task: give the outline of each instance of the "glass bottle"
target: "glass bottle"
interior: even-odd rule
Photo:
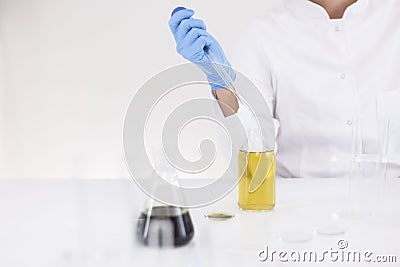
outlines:
[[[153,175],[151,179],[152,187],[151,197],[146,200],[144,208],[140,214],[137,223],[137,238],[140,244],[151,247],[157,247],[161,248],[168,247],[179,247],[188,244],[192,239],[194,235],[194,228],[191,217],[187,208],[172,205],[160,202],[154,196],[162,198],[167,195],[173,197],[177,203],[184,203],[180,188],[178,176],[175,170],[162,163],[161,153],[154,156],[156,160]]]
[[[154,200],[151,200],[151,204],[140,213],[137,225],[137,236],[139,243],[140,243],[146,246],[163,248],[166,247],[179,247],[188,244],[194,236],[194,228],[188,209],[170,205],[165,205]]]
[[[242,210],[259,211],[265,211],[272,210],[275,205],[275,158],[273,149],[269,149],[265,144],[262,131],[260,130],[249,130],[247,134],[248,140],[246,144],[239,150],[238,157],[239,182],[238,187],[238,205]]]

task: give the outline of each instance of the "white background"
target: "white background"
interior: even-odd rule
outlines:
[[[168,27],[168,20],[174,7],[184,5],[197,11],[196,17],[205,20],[209,30],[220,42],[229,58],[237,36],[252,19],[260,15],[277,0],[258,0],[249,2],[237,1],[187,1],[79,0],[0,0],[0,177],[67,177],[100,178],[128,177],[123,158],[122,139],[122,126],[126,109],[134,93],[144,81],[163,69],[186,61],[176,53],[174,41]]]

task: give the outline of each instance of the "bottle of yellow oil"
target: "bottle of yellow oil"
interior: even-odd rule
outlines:
[[[238,188],[238,205],[242,210],[265,211],[272,210],[275,205],[275,160],[274,151],[269,151],[263,141],[262,133],[258,130],[250,130],[248,133],[248,143],[240,149],[238,156],[239,181]]]

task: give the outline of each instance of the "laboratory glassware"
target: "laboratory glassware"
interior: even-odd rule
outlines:
[[[152,183],[152,191],[146,201],[143,209],[139,216],[136,229],[137,233],[137,239],[139,243],[146,246],[163,248],[168,247],[179,247],[188,244],[192,239],[194,235],[194,228],[188,208],[186,208],[161,202],[153,197],[165,194],[172,196],[178,200],[177,202],[183,203],[183,196],[180,191],[179,179],[176,171],[168,166],[163,159],[165,159],[160,151],[156,152],[153,148],[154,170],[152,174],[153,178],[149,179]],[[167,183],[160,182],[160,179],[164,179]]]
[[[350,212],[354,215],[374,215],[379,213],[383,200],[386,177],[388,146],[389,119],[372,116],[364,117],[362,116],[357,118],[353,122],[353,151],[352,168],[349,179]]]
[[[238,204],[241,209],[246,210],[263,211],[272,210],[275,205],[275,158],[273,149],[269,148],[265,145],[263,134],[260,130],[255,129],[248,131],[248,141],[240,150],[238,154],[238,173],[239,177],[238,192]]]

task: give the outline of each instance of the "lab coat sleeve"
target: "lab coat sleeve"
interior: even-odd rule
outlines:
[[[231,62],[234,69],[238,72],[248,77],[254,84],[264,98],[264,101],[258,101],[261,103],[267,103],[268,107],[250,107],[257,113],[263,113],[261,114],[256,114],[268,119],[272,118],[274,128],[273,133],[269,132],[268,136],[273,134],[272,138],[275,143],[275,152],[277,149],[277,145],[276,141],[279,131],[280,123],[274,116],[276,93],[274,86],[274,78],[269,59],[267,54],[268,50],[265,43],[268,39],[262,31],[262,24],[256,21],[246,29],[240,37],[234,48]],[[243,103],[239,103],[239,109],[237,114],[243,123],[246,129],[257,128],[251,112]],[[246,91],[246,88],[237,88],[238,94],[248,98],[249,98],[261,95],[253,92]]]

